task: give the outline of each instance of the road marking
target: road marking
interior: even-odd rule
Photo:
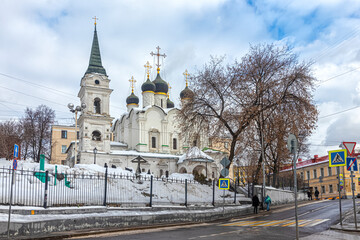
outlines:
[[[264,226],[271,226],[278,225],[282,223],[289,221],[287,220],[277,220],[273,221],[270,221],[269,223],[261,225]]]
[[[318,221],[313,224],[308,226],[311,227],[312,227],[327,221],[329,221],[329,219],[325,219],[321,220],[322,219],[318,219],[316,220]]]
[[[302,227],[308,225],[311,221],[312,223],[313,219],[308,219],[310,220],[306,220],[299,225],[299,227]]]

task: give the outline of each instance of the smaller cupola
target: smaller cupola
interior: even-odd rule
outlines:
[[[138,107],[139,102],[139,98],[134,94],[134,84],[136,81],[133,76],[132,76],[130,80],[129,81],[131,84],[131,88],[132,90],[130,96],[127,97],[126,101],[128,109],[129,112],[133,107]]]
[[[194,93],[193,91],[189,89],[188,84],[188,76],[190,75],[186,69],[185,72],[182,74],[185,76],[186,86],[184,90],[182,92],[181,90],[180,96],[181,100],[193,99],[192,98],[194,97]]]

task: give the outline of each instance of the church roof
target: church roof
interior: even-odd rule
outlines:
[[[168,97],[167,102],[167,108],[174,108],[174,104]]]
[[[142,84],[141,88],[143,92],[148,91],[152,91],[153,93],[156,89],[156,87],[154,83],[150,81],[149,77],[147,80],[147,81]]]
[[[136,106],[139,102],[139,98],[132,92],[130,96],[127,97],[126,102],[128,104],[136,104]]]
[[[106,72],[102,64],[99,46],[97,34],[96,25],[95,26],[95,27],[92,45],[90,57],[89,64],[88,68],[85,74],[90,73],[98,73],[106,75]]]
[[[181,99],[191,99],[194,95],[193,91],[188,88],[188,87],[187,85],[183,91],[181,91],[180,96]]]
[[[184,161],[188,161],[207,162],[214,162],[213,158],[212,158],[199,149],[199,148],[195,146],[193,147],[192,147],[184,154],[179,158],[178,164],[183,163]]]
[[[166,94],[168,91],[168,85],[161,77],[159,73],[158,72],[156,79],[152,82],[154,83],[156,87],[155,92],[158,93],[162,93]]]

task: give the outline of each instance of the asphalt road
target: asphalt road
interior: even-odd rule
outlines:
[[[71,239],[88,239],[113,240],[117,239],[126,240],[141,240],[146,239],[167,240],[172,239],[176,240],[229,239],[271,239],[282,240],[295,239],[296,234],[294,220],[294,206],[288,206],[286,207],[278,208],[269,212],[261,212],[256,215],[250,215],[217,222],[187,225],[172,227],[164,227],[153,229],[122,231],[95,235],[91,235],[84,237],[76,237]],[[314,201],[303,204],[298,208],[299,226],[300,237],[304,237],[327,230],[330,226],[339,222],[339,207],[338,200],[327,200],[329,201],[314,202]],[[342,205],[343,213],[352,207],[352,199],[342,200]]]

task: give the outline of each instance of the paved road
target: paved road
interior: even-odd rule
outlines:
[[[282,240],[295,239],[295,226],[294,207],[279,208],[266,212],[259,213],[258,215],[246,216],[240,218],[223,221],[174,227],[164,227],[153,229],[126,231],[83,237],[71,238],[74,239],[90,239],[113,240],[117,239],[128,240],[141,240],[146,239],[167,240],[172,239],[176,240],[229,239],[267,239]],[[337,200],[328,200],[330,201],[310,202],[303,204],[298,208],[300,237],[304,237],[327,230],[330,226],[339,222],[339,209]],[[344,212],[352,207],[352,200],[342,200],[343,212]]]

